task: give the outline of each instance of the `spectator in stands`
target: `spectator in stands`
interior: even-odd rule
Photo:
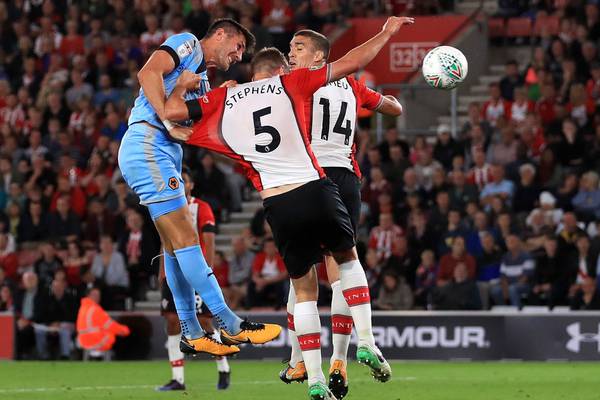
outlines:
[[[490,291],[492,285],[497,284],[500,277],[500,268],[502,256],[499,246],[497,246],[494,236],[490,231],[481,231],[481,240],[482,252],[476,257],[477,271],[477,284],[483,309],[485,310],[489,309]]]
[[[540,194],[538,201],[539,207],[534,209],[529,215],[526,220],[527,225],[531,225],[532,221],[534,215],[540,213],[543,223],[543,227],[547,227],[554,228],[559,224],[561,220],[563,215],[563,211],[561,209],[555,208],[556,200],[554,196],[548,191],[545,191]]]
[[[28,209],[21,216],[18,229],[18,236],[17,236],[19,243],[28,242],[37,242],[46,240],[49,235],[49,224],[47,216],[44,212],[43,207],[40,201],[29,201]]]
[[[382,168],[385,178],[394,188],[401,185],[404,172],[411,167],[411,163],[407,158],[402,147],[399,143],[394,143],[389,146],[389,160],[383,163]]]
[[[98,197],[91,197],[88,202],[88,209],[84,232],[83,233],[83,240],[93,246],[99,241],[101,234],[106,234],[114,237],[117,223],[115,216],[105,208],[105,203]]]
[[[465,241],[463,237],[459,236],[452,241],[451,252],[442,256],[440,260],[440,266],[437,278],[437,285],[440,287],[449,283],[452,279],[457,264],[461,263],[466,266],[469,279],[475,279],[476,275],[476,262],[472,255],[471,255],[466,252]]]
[[[489,87],[490,99],[484,103],[482,110],[482,118],[488,121],[492,127],[496,127],[498,121],[501,117],[510,121],[510,102],[501,98],[501,91],[499,83],[490,83]]]
[[[54,278],[55,272],[62,267],[62,263],[60,259],[57,255],[56,248],[53,242],[48,241],[41,244],[40,249],[42,257],[35,264],[35,271],[39,280],[40,287],[45,290],[49,289]]]
[[[520,166],[519,170],[520,180],[517,182],[515,192],[513,203],[514,203],[513,211],[518,214],[519,218],[524,219],[527,212],[535,208],[536,203],[540,193],[540,189],[535,181],[536,173],[535,165],[527,163]]]
[[[19,261],[15,250],[14,237],[11,241],[11,237],[8,233],[0,232],[0,268],[3,272],[5,277],[15,282],[17,281],[17,273],[18,271]]]
[[[521,308],[522,303],[522,298],[528,296],[531,290],[531,285],[532,279],[535,269],[535,261],[531,258],[530,254],[522,249],[522,244],[520,238],[513,233],[506,238],[506,244],[508,252],[503,256],[500,268],[500,283],[491,287],[491,294],[496,305],[504,305],[508,299],[511,305]]]
[[[415,273],[418,262],[417,256],[418,252],[410,248],[408,239],[405,235],[392,237],[392,242],[391,255],[383,264],[383,272],[391,271],[397,275],[405,277],[411,286],[414,286],[415,278]]]
[[[451,170],[453,158],[457,155],[462,153],[460,146],[451,136],[451,130],[449,126],[444,124],[440,124],[437,129],[437,141],[434,147],[433,152],[434,159],[440,162],[447,171]]]
[[[62,256],[62,260],[67,281],[69,285],[75,288],[80,286],[82,282],[81,279],[81,275],[90,269],[91,263],[91,256],[85,252],[79,242],[71,241],[67,245],[67,249]]]
[[[146,296],[146,291],[150,288],[155,288],[155,279],[159,272],[158,263],[153,264],[152,260],[154,256],[160,253],[160,240],[157,236],[154,229],[148,229],[145,225],[143,217],[138,211],[131,209],[126,214],[126,227],[119,239],[118,247],[119,251],[114,254],[124,255],[128,273],[127,285],[123,279],[120,286],[127,287],[131,281],[131,290],[130,292],[135,300],[143,300]],[[105,232],[104,236],[108,236]]]
[[[582,176],[579,186],[579,191],[576,196],[571,200],[579,219],[588,222],[595,219],[600,219],[600,190],[598,173],[594,171],[589,171]]]
[[[563,303],[566,297],[569,284],[568,268],[566,268],[565,261],[560,255],[558,249],[558,242],[555,236],[546,236],[544,240],[544,248],[543,253],[536,258],[536,264],[532,282],[532,297],[530,302],[534,304],[546,304],[551,307]]]
[[[432,159],[432,151],[429,149],[420,152],[414,167],[418,185],[426,191],[431,191],[433,184],[433,176],[435,171],[439,169],[443,169],[442,165],[436,160]]]
[[[267,28],[273,39],[273,45],[282,51],[286,50],[290,41],[293,28],[293,22],[294,12],[286,0],[273,0],[270,9],[263,10],[263,16],[262,25]]]
[[[426,250],[421,253],[421,262],[416,271],[415,292],[415,305],[425,307],[428,309],[432,303],[431,297],[432,291],[436,286],[438,266],[436,262],[434,252],[430,250]]]
[[[391,185],[385,178],[381,168],[375,166],[370,169],[370,178],[367,183],[363,188],[361,195],[362,201],[369,204],[370,210],[372,214],[372,219],[379,215],[380,211],[378,205],[378,200],[381,194],[391,194]]]
[[[224,295],[229,289],[229,264],[222,251],[216,251],[213,264],[212,269],[220,287],[222,288]]]
[[[386,261],[392,254],[392,242],[395,237],[402,236],[404,235],[402,228],[394,223],[393,216],[392,214],[387,213],[379,215],[379,225],[373,228],[370,234],[368,247],[376,251],[380,262]]]
[[[488,184],[493,180],[492,170],[492,166],[486,162],[486,158],[485,151],[483,146],[476,146],[472,148],[473,166],[467,175],[467,182],[476,186],[480,191]]]
[[[559,243],[559,251],[566,256],[569,257],[579,252],[576,245],[577,239],[581,236],[586,234],[582,229],[583,223],[580,227],[575,214],[571,212],[568,212],[564,214],[562,221],[562,226],[560,226],[558,231]]]
[[[452,274],[452,280],[445,286],[436,288],[433,295],[434,299],[434,305],[435,309],[446,310],[481,310],[481,302],[479,296],[479,292],[473,279],[469,278],[468,268],[464,263],[460,262],[455,267]]]
[[[520,75],[517,60],[511,59],[505,63],[505,74],[500,81],[499,85],[502,98],[508,101],[512,102],[514,99],[514,92],[516,88],[522,86],[524,83],[523,77]]]
[[[388,272],[383,275],[383,282],[377,298],[373,304],[375,309],[384,310],[411,310],[413,303],[413,294],[411,288],[406,282],[405,278]]]
[[[569,289],[569,297],[573,297],[587,278],[595,279],[597,275],[597,256],[590,251],[590,242],[589,237],[583,233],[578,235],[575,241],[577,252],[572,254],[571,255],[567,262],[567,267],[569,271],[571,285]]]
[[[10,285],[6,283],[0,285],[0,312],[14,312],[14,302],[12,289]]]
[[[284,262],[278,252],[273,239],[269,238],[264,241],[263,251],[257,254],[254,260],[252,268],[252,278],[249,284],[246,299],[246,306],[250,308],[257,305],[263,305],[268,299],[272,300],[268,304],[273,304],[277,310],[282,307],[285,296],[285,284],[288,276]]]
[[[514,184],[512,181],[505,179],[504,168],[502,165],[492,165],[492,176],[493,180],[485,185],[480,195],[481,203],[489,209],[491,206],[492,201],[495,197],[499,197],[506,205],[510,206],[512,203],[512,199],[514,195]]]
[[[461,170],[454,170],[450,175],[452,184],[449,191],[451,208],[461,209],[465,209],[467,203],[477,201],[478,199],[478,192],[476,187],[468,182],[465,173]]]
[[[102,235],[100,239],[99,251],[93,259],[91,270],[96,279],[96,284],[102,285],[103,293],[103,307],[110,310],[120,309],[124,309],[124,299],[128,292],[130,284],[130,280],[129,276],[123,255],[115,249],[112,238],[107,235]]]
[[[194,190],[191,194],[209,203],[214,211],[217,219],[219,222],[222,210],[228,210],[229,208],[227,188],[224,174],[215,166],[214,156],[210,153],[205,153],[201,160],[201,164],[195,173]]]
[[[482,137],[488,138],[492,136],[493,129],[488,121],[483,117],[481,109],[480,104],[476,102],[470,102],[468,109],[468,119],[463,126],[461,130],[460,137],[456,139],[466,140],[468,145],[466,150],[469,151],[471,144],[468,140],[468,136],[474,127],[478,127],[480,132],[482,133]]]
[[[100,133],[108,137],[112,140],[116,140],[120,142],[124,135],[127,129],[127,125],[124,123],[116,112],[110,112],[107,116],[105,125],[101,129]],[[115,102],[118,101],[118,98],[111,98],[107,97],[105,101]],[[108,94],[107,94],[107,96],[113,96]]]
[[[56,211],[50,213],[48,221],[49,219],[50,236],[57,239],[70,238],[76,239],[81,234],[81,227],[79,217],[71,210],[70,201],[70,197],[66,195],[62,195],[56,199]]]
[[[510,124],[501,128],[501,140],[491,145],[488,150],[488,161],[493,164],[507,165],[517,160],[517,153],[520,141],[516,140],[514,127]]]
[[[585,143],[577,131],[577,126],[574,120],[567,118],[562,122],[562,141],[560,144],[560,148],[561,162],[563,166],[576,170],[580,168],[583,162],[585,153]]]
[[[228,304],[233,309],[238,309],[247,293],[248,284],[251,276],[251,273],[255,255],[249,250],[243,237],[237,236],[232,239],[232,245],[233,255],[230,260],[229,265],[229,273],[228,280],[230,285],[228,292]]]
[[[33,326],[34,322],[42,319],[41,311],[43,306],[44,297],[38,285],[38,276],[33,272],[29,271],[24,273],[22,279],[22,289],[18,294],[15,300],[16,338],[16,359],[22,359],[25,357],[29,357],[35,343],[34,329]]]
[[[593,278],[587,277],[583,282],[580,289],[576,292],[571,302],[571,310],[600,310],[600,293],[597,286],[596,282]]]
[[[44,299],[41,309],[42,320],[34,327],[36,338],[36,345],[39,357],[46,360],[49,356],[47,337],[50,335],[58,335],[60,347],[60,358],[64,360],[69,359],[72,348],[72,338],[75,326],[75,322],[77,311],[77,301],[71,294],[67,292],[67,284],[66,280],[54,279],[50,286],[50,294]]]

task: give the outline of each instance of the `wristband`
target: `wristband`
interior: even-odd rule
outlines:
[[[169,131],[170,131],[176,127],[168,120],[162,120],[163,125],[164,125],[168,132]]]

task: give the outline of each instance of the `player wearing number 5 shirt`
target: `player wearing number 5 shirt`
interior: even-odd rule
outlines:
[[[325,384],[325,378],[321,369],[320,328],[317,306],[317,280],[313,265],[323,257],[323,248],[330,252],[340,266],[341,287],[348,293],[346,300],[353,305],[351,311],[359,338],[357,357],[359,361],[369,366],[373,374],[384,382],[391,377],[391,369],[375,344],[372,330],[369,291],[363,269],[354,251],[354,235],[349,214],[340,197],[336,186],[326,178],[313,153],[308,135],[308,125],[305,110],[313,95],[320,87],[354,72],[371,61],[388,40],[402,25],[412,23],[414,19],[405,17],[390,17],[381,32],[337,61],[315,70],[301,69],[282,76],[287,66],[285,58],[277,49],[267,49],[258,53],[252,63],[254,82],[230,88],[217,89],[197,100],[184,102],[185,88],[178,85],[167,101],[166,112],[174,120],[190,118],[196,121],[188,144],[204,147],[238,160],[245,168],[250,179],[263,198],[266,217],[272,228],[274,237],[292,280],[297,296],[294,312],[295,328],[307,369],[310,397],[314,399],[335,399]]]

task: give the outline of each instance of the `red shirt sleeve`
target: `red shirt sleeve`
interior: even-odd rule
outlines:
[[[216,226],[214,214],[209,204],[203,201],[199,202],[198,219],[197,224],[198,222],[198,232],[215,232],[215,224]]]
[[[264,252],[259,252],[255,257],[253,262],[252,271],[254,273],[260,274],[262,270],[266,256]]]
[[[279,255],[277,255],[277,266],[279,271],[282,272],[286,272],[286,267],[284,262],[281,256]]]
[[[220,123],[223,113],[227,92],[227,88],[218,88],[211,91],[204,96],[197,99],[199,105],[202,112],[202,116],[200,120],[194,122],[192,134],[186,144],[203,147],[223,153],[222,144],[219,138],[219,131]]]
[[[354,78],[348,75],[347,79],[349,83],[352,87],[358,103],[358,106],[371,110],[375,110],[383,103],[384,99],[383,95],[369,88],[365,85]]]
[[[281,79],[283,85],[287,90],[289,89],[295,95],[306,98],[311,96],[321,87],[329,82],[330,72],[330,65],[326,64],[324,67],[317,69],[312,69],[304,68],[293,71],[289,74],[282,76]]]

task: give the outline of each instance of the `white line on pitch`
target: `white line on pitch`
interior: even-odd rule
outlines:
[[[113,386],[73,386],[51,387],[29,388],[0,389],[0,394],[13,393],[26,393],[39,392],[62,391],[81,391],[104,390],[117,390],[140,389],[145,389],[156,388],[158,385],[115,385]],[[272,380],[267,381],[235,381],[234,384],[245,385],[273,384],[280,383],[280,381]],[[392,380],[405,381],[413,381],[417,379],[416,377],[397,377]],[[195,383],[191,386],[214,386],[214,383]],[[353,379],[352,382],[357,383],[371,382],[373,380],[357,379]]]

